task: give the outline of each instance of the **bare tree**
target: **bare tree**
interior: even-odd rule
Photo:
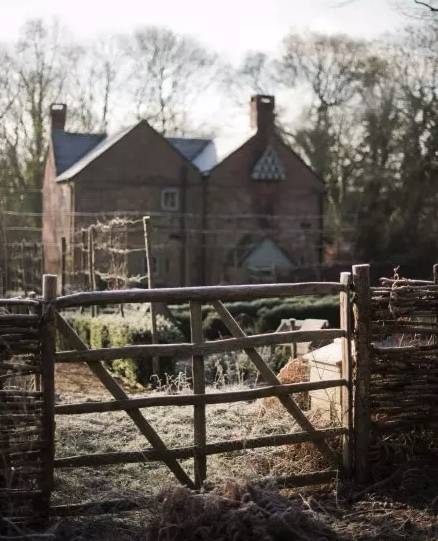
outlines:
[[[59,25],[46,26],[41,20],[33,20],[26,23],[16,44],[7,50],[9,84],[3,87],[3,119],[0,132],[0,141],[3,157],[3,166],[0,172],[2,185],[12,189],[18,188],[29,194],[37,194],[41,185],[46,151],[47,113],[50,103],[57,100],[64,87],[69,69],[70,51],[68,46],[64,45],[65,35],[62,40]],[[35,202],[37,197],[28,198]]]
[[[358,40],[354,40],[346,36],[339,35],[329,36],[318,34],[311,34],[305,37],[295,34],[291,34],[284,39],[284,50],[281,65],[283,82],[291,84],[301,81],[310,87],[322,108],[327,108],[339,105],[348,101],[355,93],[365,44]]]
[[[122,79],[123,56],[118,38],[114,36],[109,36],[104,38],[100,38],[95,42],[75,47],[73,55],[74,59],[74,65],[69,76],[66,92],[66,98],[69,104],[69,113],[70,125],[86,131],[106,131],[111,118],[112,101],[119,88],[119,83]]]
[[[275,59],[266,53],[261,51],[251,51],[246,54],[241,63],[237,68],[233,66],[229,65],[224,68],[223,87],[227,96],[240,108],[247,105],[250,95],[257,94],[275,94],[279,84],[278,72]]]
[[[161,134],[183,133],[190,124],[189,112],[201,93],[214,82],[216,71],[216,57],[208,52],[194,39],[176,34],[170,30],[156,27],[146,27],[125,41],[125,51],[130,62],[127,91],[135,103],[138,118],[146,118]]]

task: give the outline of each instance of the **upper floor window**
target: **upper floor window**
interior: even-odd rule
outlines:
[[[176,188],[167,188],[162,190],[161,195],[161,206],[162,210],[175,211],[179,209],[179,190]]]

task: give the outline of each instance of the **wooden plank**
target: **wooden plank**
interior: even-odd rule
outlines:
[[[190,406],[198,404],[215,404],[230,403],[238,401],[248,401],[275,396],[282,396],[290,394],[330,388],[347,385],[347,381],[342,379],[276,385],[239,391],[221,392],[205,394],[191,394],[152,396],[122,400],[99,402],[88,402],[72,404],[63,404],[55,406],[55,414],[65,415],[117,411],[150,407],[171,406]]]
[[[289,396],[280,396],[279,399],[282,404],[293,417],[301,428],[311,434],[315,434],[316,430],[293,399]],[[282,384],[273,371],[268,367],[259,353],[254,348],[245,348],[245,352],[252,361],[260,373],[265,382],[274,385]],[[214,301],[212,304],[231,334],[237,338],[246,337],[244,332],[221,301]],[[321,440],[314,443],[323,455],[332,462],[338,462],[337,456],[325,441]]]
[[[312,472],[301,474],[276,478],[269,477],[256,482],[257,485],[262,486],[267,484],[271,487],[273,482],[279,488],[290,488],[308,486],[312,485],[330,483],[339,475],[339,471],[336,468],[324,471]]]
[[[156,499],[154,496],[148,497],[143,497],[124,499],[117,499],[53,506],[50,511],[50,515],[60,517],[114,514],[145,509],[156,503]],[[338,470],[328,470],[319,472],[312,472],[296,475],[276,478],[270,477],[256,482],[258,486],[272,485],[273,483],[280,488],[287,488],[300,487],[328,483],[332,482],[339,474]],[[200,494],[193,497],[204,497]]]
[[[41,437],[46,444],[41,453],[42,470],[41,483],[41,496],[35,501],[40,519],[48,519],[51,496],[54,485],[55,430],[55,416],[54,412],[55,400],[54,369],[54,359],[56,348],[56,330],[53,303],[57,294],[57,275],[43,275],[42,293],[44,305],[41,332],[41,384],[43,400],[42,413],[42,424]]]
[[[116,400],[128,400],[129,397],[122,388],[101,363],[88,363],[89,368]],[[164,452],[168,449],[160,437],[138,409],[127,412],[140,431],[157,451]],[[73,347],[79,350],[87,351],[88,347],[75,332],[72,328],[62,317],[59,313],[56,313],[56,324],[59,331],[65,339],[69,341]],[[190,488],[194,488],[194,484],[178,462],[174,459],[170,458],[165,460],[166,464],[180,482]]]
[[[171,457],[175,459],[187,459],[195,457],[198,451],[195,447],[182,447],[184,448],[168,449],[162,451],[155,449],[146,449],[141,451],[100,453],[74,456],[56,459],[55,468],[86,467],[97,467],[117,464],[138,463],[149,461],[163,461]],[[346,432],[343,427],[320,430],[316,430],[312,432],[299,432],[288,434],[282,434],[239,439],[206,444],[204,449],[205,455],[211,455],[267,447],[271,447],[309,442],[320,442],[329,437],[338,437]]]
[[[204,453],[206,442],[206,413],[205,402],[194,405],[194,447],[196,451],[194,459],[194,463],[195,485],[197,489],[201,488],[206,478],[207,472],[207,468],[206,457]],[[202,316],[202,306],[200,302],[194,301],[190,301],[190,315],[191,337],[193,343],[196,345],[203,343]],[[202,355],[192,355],[192,362],[193,393],[203,396],[205,393],[205,383],[204,360]]]
[[[342,358],[341,367],[341,377],[348,382],[347,386],[342,387],[341,394],[341,412],[342,426],[347,429],[347,433],[343,439],[342,449],[344,474],[349,477],[352,475],[352,452],[353,432],[352,389],[352,369],[351,346],[352,335],[351,324],[351,308],[350,295],[351,273],[347,272],[343,272],[340,276],[340,282],[346,287],[346,291],[340,292],[340,325],[347,335],[342,338],[341,347]]]
[[[338,329],[320,329],[322,330],[299,331],[291,331],[253,335],[199,343],[160,344],[152,345],[133,345],[115,348],[102,348],[84,351],[63,351],[56,354],[56,362],[87,362],[110,361],[122,358],[139,358],[156,355],[162,357],[188,357],[194,355],[208,355],[271,345],[289,344],[293,342],[328,341],[345,336],[345,331]]]
[[[371,426],[369,392],[370,372],[371,306],[370,277],[370,265],[354,265],[353,270],[353,283],[355,294],[355,353],[356,357],[355,394],[354,398],[355,402],[354,420],[355,438],[355,472],[358,482],[363,483],[367,481],[369,474],[369,451]]]
[[[38,301],[31,299],[21,299],[11,298],[3,299],[5,298],[0,298],[0,306],[38,306],[40,305],[39,301]]]
[[[9,314],[5,315],[0,313],[0,325],[5,326],[3,325],[10,326],[26,326],[39,325],[40,319],[38,315],[32,314],[29,315],[25,314]]]
[[[121,290],[77,293],[57,298],[57,309],[63,309],[68,307],[107,304],[157,302],[171,303],[183,301],[187,302],[191,300],[208,302],[220,298],[225,302],[241,300],[247,300],[265,298],[280,298],[296,296],[339,294],[343,287],[339,282],[310,282],[306,283],[268,284],[225,286],[184,287],[178,288],[162,288],[150,290],[140,289]]]

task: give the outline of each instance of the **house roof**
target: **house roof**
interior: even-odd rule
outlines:
[[[275,149],[269,144],[262,155],[255,164],[251,173],[251,178],[255,180],[286,180],[286,171]]]
[[[272,249],[278,253],[280,258],[291,266],[293,265],[288,256],[280,246],[268,237],[260,238],[260,236],[255,236],[247,233],[240,238],[233,249],[229,250],[227,257],[227,264],[230,265],[234,264],[234,259],[236,256],[238,265],[243,265],[247,262],[251,263],[250,258],[260,250],[267,247]]]
[[[81,171],[98,157],[111,147],[118,141],[124,137],[127,133],[133,129],[133,126],[120,131],[110,136],[105,136],[102,138],[92,147],[89,150],[82,158],[76,161],[60,175],[58,174],[57,180],[61,181],[70,179]],[[56,151],[54,148],[55,154],[55,162],[56,160]],[[65,144],[69,144],[67,140]]]
[[[70,133],[60,129],[56,129],[52,131],[52,141],[54,153],[56,170],[58,176],[68,169],[94,148],[105,138],[105,134],[92,134]]]
[[[136,124],[109,136],[105,134],[87,134],[71,133],[60,130],[52,130],[52,140],[58,181],[62,181],[70,179],[76,175],[120,140],[139,124]],[[210,139],[171,137],[166,139],[175,150],[194,165],[198,166],[197,160],[212,143]]]
[[[208,139],[192,138],[168,137],[167,139],[174,148],[175,148],[189,160],[192,161],[204,150],[207,145],[211,143],[211,140]]]

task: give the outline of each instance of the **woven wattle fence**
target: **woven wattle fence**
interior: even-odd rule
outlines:
[[[0,300],[0,535],[15,536],[25,533],[41,510],[45,448],[43,432],[43,394],[40,389],[39,381],[41,372],[41,318],[37,302],[33,306],[32,301],[12,301]]]
[[[371,332],[370,387],[369,385],[371,418],[377,430],[386,432],[428,424],[438,423],[438,286],[433,283],[405,280],[392,280],[382,279],[380,287],[371,288]]]

